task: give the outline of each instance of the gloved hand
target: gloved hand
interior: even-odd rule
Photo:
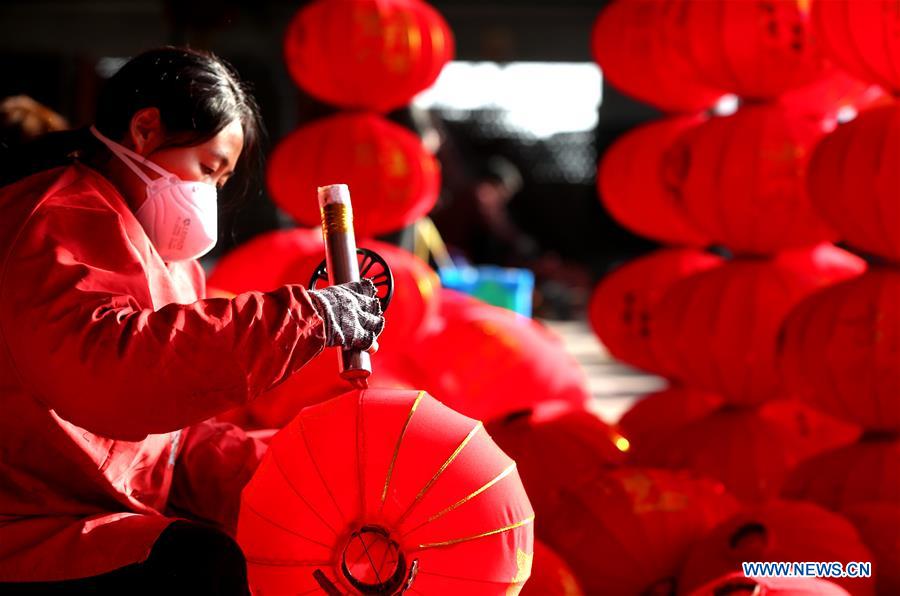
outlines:
[[[319,315],[325,322],[326,347],[340,346],[345,349],[360,350],[368,350],[377,345],[376,339],[383,330],[385,322],[379,300],[375,296],[378,291],[370,279],[365,278],[360,281],[336,285],[317,290],[307,290]]]

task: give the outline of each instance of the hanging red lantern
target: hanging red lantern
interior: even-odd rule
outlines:
[[[896,261],[900,261],[900,203],[896,200],[900,191],[900,169],[896,166],[900,158],[900,105],[891,104],[866,111],[822,140],[815,149],[808,168],[808,188],[813,204],[848,243],[862,250]]]
[[[538,322],[509,310],[493,306],[445,289],[441,291],[440,313],[431,329],[409,349],[409,356],[415,365],[407,369],[418,387],[423,387],[454,409],[471,417],[487,421],[546,402],[558,401],[581,407],[590,399],[585,374],[575,359],[565,351],[562,341]]]
[[[615,358],[648,371],[665,375],[670,373],[665,353],[655,352],[653,341],[656,323],[654,313],[667,290],[677,281],[720,264],[722,259],[714,255],[693,249],[664,249],[632,261],[606,275],[595,288],[588,307],[588,317],[593,330],[601,342]]]
[[[872,267],[865,274],[812,295],[794,309],[783,325],[780,344],[782,366],[789,387],[797,394],[823,410],[872,430],[900,431],[900,314],[900,272],[891,268]]]
[[[747,578],[742,572],[732,573],[717,579],[691,593],[690,596],[851,596],[848,592],[836,584],[820,578],[800,577],[763,577]]]
[[[774,500],[738,513],[712,530],[692,548],[679,577],[679,592],[688,593],[724,574],[741,570],[743,562],[795,562],[820,561],[848,563],[872,561],[872,553],[862,542],[859,534],[850,522],[843,517],[810,503]],[[834,581],[855,595],[875,594],[873,578],[839,578]]]
[[[352,189],[354,200],[354,226],[358,239],[398,230],[426,214],[435,205],[440,187],[439,167],[434,157],[425,150],[420,139],[411,132],[374,114],[349,113],[318,120],[290,134],[278,144],[269,159],[267,174],[267,184],[275,202],[302,225],[313,226],[322,222],[315,196],[316,188],[342,180]]]
[[[427,3],[416,0],[317,0],[298,10],[288,27],[284,43],[285,61],[290,74],[298,85],[320,99],[344,108],[373,110],[385,112],[409,103],[415,95],[431,86],[446,63],[453,58],[454,42],[451,31],[439,13]]]
[[[900,503],[900,439],[892,435],[880,436],[865,436],[858,442],[836,450],[821,454],[802,463],[793,471],[785,485],[783,494],[786,498],[809,500],[836,511],[842,511],[850,506],[866,502]]]
[[[877,83],[892,91],[900,90],[900,41],[896,33],[900,25],[900,11],[892,0],[868,0],[864,2],[853,0],[830,0],[813,2],[812,17],[815,34],[832,59],[849,72],[867,81]]]
[[[520,593],[521,596],[585,596],[574,574],[562,558],[549,547],[535,538],[534,545],[534,555],[531,576]]]
[[[507,415],[487,425],[487,430],[501,449],[516,461],[518,470],[534,507],[539,515],[558,506],[560,491],[593,477],[600,470],[617,467],[624,463],[629,444],[626,439],[592,412],[554,404]]]
[[[706,83],[736,94],[746,99],[769,99],[777,97],[786,91],[815,81],[827,75],[829,69],[821,50],[810,33],[811,27],[808,0],[746,0],[739,2],[695,2],[687,0],[673,0],[671,9],[678,14],[675,35],[685,58],[692,66],[698,78]]]
[[[816,142],[833,127],[834,122],[818,116],[794,112],[776,104],[745,106],[731,116],[714,118],[687,130],[672,145],[665,157],[670,191],[677,203],[681,205],[689,221],[707,237],[739,254],[769,254],[788,248],[805,246],[837,238],[836,234],[815,211],[806,191],[805,171],[809,156]]]
[[[853,522],[867,546],[874,555],[873,567],[875,571],[877,594],[885,596],[900,594],[900,503],[863,503],[846,508],[842,513]]]
[[[605,152],[598,168],[597,184],[602,203],[618,223],[635,233],[668,244],[695,246],[701,247],[710,244],[709,240],[694,228],[670,193],[666,174],[663,170],[663,155],[682,132],[702,121],[698,116],[665,119],[639,127],[623,135]]]
[[[675,386],[642,397],[632,405],[619,420],[618,425],[629,442],[629,458],[633,461],[640,461],[646,451],[651,450],[661,441],[665,441],[674,431],[689,423],[700,419],[718,409],[725,401],[719,394],[679,386]]]
[[[832,246],[821,246],[813,249],[784,253],[771,259],[737,259],[677,282],[666,293],[655,314],[656,354],[665,354],[677,380],[687,385],[721,393],[731,404],[752,404],[783,396],[783,384],[776,357],[777,338],[780,324],[791,308],[806,296],[825,285],[860,273],[865,264],[860,259]]]
[[[215,265],[207,281],[207,287],[235,294],[253,290],[266,291],[274,289],[286,283],[284,271],[293,262],[308,255],[324,253],[324,247],[321,228],[294,228],[263,233],[240,245],[224,255]]]
[[[677,574],[690,546],[710,529],[737,511],[738,505],[719,483],[683,473],[630,468],[604,472],[588,482],[571,486],[561,493],[560,505],[550,512],[542,512],[536,530],[537,536],[552,548],[569,564],[586,594],[673,594]]]
[[[674,22],[679,18],[671,3],[657,2],[631,2],[619,0],[609,3],[597,17],[592,31],[592,50],[594,58],[601,66],[604,76],[617,88],[641,101],[651,104],[665,111],[682,112],[696,112],[712,107],[725,92],[700,81],[687,61],[677,52],[672,34]]]
[[[423,392],[387,390],[354,391],[306,410],[275,436],[257,472],[243,491],[237,538],[247,558],[251,589],[260,594],[309,593],[333,587],[333,593],[394,593],[410,582],[413,591],[428,594],[457,593],[498,594],[515,593],[529,576],[533,551],[533,512],[512,461],[497,448],[480,423],[456,413]]]
[[[791,439],[791,445],[801,461],[822,453],[852,444],[861,437],[861,428],[844,420],[830,416],[801,401],[794,399],[769,401],[758,407],[759,415],[767,421],[781,428]]]

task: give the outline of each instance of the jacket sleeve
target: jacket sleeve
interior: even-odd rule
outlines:
[[[170,514],[183,516],[213,523],[234,536],[240,505],[240,494],[255,472],[267,448],[267,443],[247,433],[232,424],[209,420],[186,429],[183,434],[183,445],[176,461],[168,506]]]
[[[324,349],[324,328],[304,288],[291,284],[266,293],[248,292],[229,299],[203,299],[188,305],[170,304],[155,311],[141,306],[149,303],[147,272],[123,232],[116,213],[59,207],[39,211],[30,218],[0,265],[0,335],[22,386],[63,418],[92,432],[115,439],[140,440],[148,434],[173,431],[199,422],[244,403],[288,377]]]

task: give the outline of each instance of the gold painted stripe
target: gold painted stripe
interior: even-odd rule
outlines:
[[[425,549],[452,545],[482,538],[514,529],[528,524],[534,521],[535,516],[531,514],[531,516],[521,521],[505,527],[469,537],[450,540],[442,542],[430,543],[420,545],[414,550],[421,550]]]
[[[399,526],[421,499],[447,468],[455,459],[466,446],[474,436],[483,426],[483,422],[479,421],[477,423],[460,444],[438,470],[428,483],[422,488],[403,514],[399,518],[396,523]]]
[[[405,532],[403,536],[407,535],[427,524],[432,522],[469,501],[500,481],[511,473],[517,468],[514,462],[494,478],[472,493],[436,514],[433,515],[417,526]]]
[[[385,502],[394,467],[398,456],[400,447],[413,415],[422,400],[425,393],[424,391],[420,391],[412,406],[399,437],[389,466],[383,490],[381,502],[382,510]]]

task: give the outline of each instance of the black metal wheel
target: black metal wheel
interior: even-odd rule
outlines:
[[[374,251],[364,248],[357,248],[360,279],[367,278],[371,280],[376,288],[377,292],[376,296],[381,303],[382,311],[386,311],[392,299],[394,291],[394,280],[390,267],[382,257]],[[329,285],[326,260],[323,260],[313,273],[308,286],[311,290],[320,289]]]

